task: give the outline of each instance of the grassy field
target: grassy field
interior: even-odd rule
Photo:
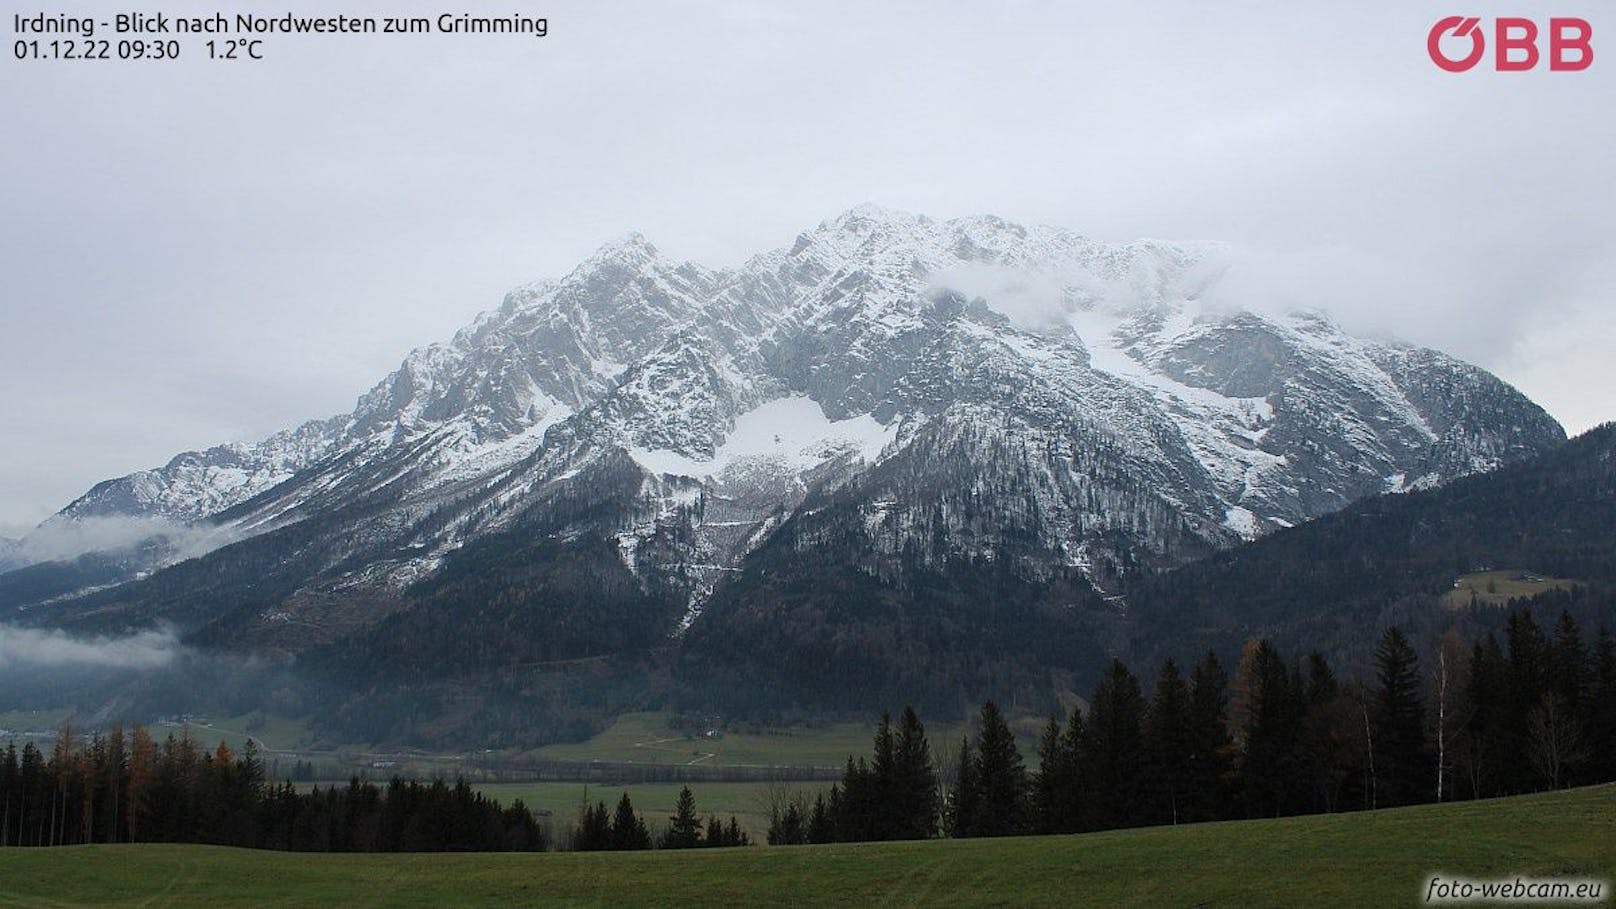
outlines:
[[[1059,837],[613,854],[475,855],[300,855],[188,846],[110,846],[0,851],[0,904],[16,906],[409,906],[538,904],[564,906],[866,905],[917,906],[1009,905],[1388,906],[1418,904],[1432,872],[1488,878],[1520,875],[1616,877],[1616,785],[1542,795],[1358,814],[1198,825]]]
[[[57,709],[36,710],[0,711],[0,728],[20,732],[51,732],[72,712],[64,708]]]
[[[1454,587],[1443,598],[1450,609],[1462,609],[1469,606],[1473,601],[1485,605],[1502,607],[1507,605],[1510,599],[1535,596],[1553,589],[1571,589],[1579,584],[1573,580],[1543,576],[1520,570],[1498,570],[1465,574],[1455,580]]]
[[[598,735],[583,742],[547,745],[529,752],[524,756],[547,760],[596,761],[724,766],[841,766],[848,756],[869,756],[876,725],[874,721],[833,723],[817,726],[793,726],[753,730],[733,729],[711,733],[674,729],[670,714],[659,712],[624,713]],[[953,755],[969,728],[965,723],[925,722],[926,734],[934,752]],[[1047,716],[1011,716],[1010,722],[1024,756],[1035,759],[1037,744]]]
[[[548,745],[530,752],[531,756],[547,760],[598,761],[724,766],[771,765],[841,766],[848,756],[869,754],[875,723],[839,723],[816,727],[794,727],[754,731],[683,731],[672,728],[666,713],[646,712],[621,715],[599,735],[580,743]],[[963,727],[938,724],[927,726],[928,739],[935,745],[958,741]]]

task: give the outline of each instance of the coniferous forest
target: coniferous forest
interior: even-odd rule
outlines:
[[[1111,663],[1086,704],[1046,722],[1033,761],[1024,758],[1008,719],[992,701],[982,705],[977,732],[949,753],[937,755],[914,708],[880,720],[869,757],[849,758],[840,781],[823,794],[782,799],[772,807],[768,842],[782,844],[1066,833],[1124,827],[1355,810],[1513,794],[1616,780],[1616,638],[1603,628],[1590,636],[1567,611],[1547,628],[1526,608],[1508,614],[1505,633],[1467,642],[1451,631],[1423,653],[1395,626],[1381,634],[1367,678],[1343,678],[1321,653],[1287,656],[1266,639],[1249,641],[1232,668],[1210,653],[1187,670],[1169,658],[1145,681],[1119,660]],[[192,842],[304,851],[452,851],[609,850],[747,845],[735,819],[702,818],[687,787],[665,827],[654,833],[624,793],[611,811],[604,801],[583,805],[573,826],[559,839],[519,800],[506,808],[465,783],[393,781],[382,787],[367,781],[307,790],[269,779],[251,743],[238,756],[222,742],[211,753],[183,733],[158,742],[141,726],[80,739],[65,724],[48,756],[31,742],[0,751],[0,846],[38,846],[109,842]]]
[[[773,813],[768,841],[777,844],[1079,832],[1124,827],[1332,812],[1506,795],[1616,780],[1616,640],[1602,628],[1590,639],[1567,612],[1548,630],[1524,609],[1510,614],[1506,634],[1467,643],[1450,633],[1428,654],[1419,654],[1399,628],[1387,629],[1375,650],[1372,678],[1342,679],[1321,654],[1289,659],[1266,640],[1250,641],[1231,672],[1211,653],[1187,671],[1168,658],[1147,685],[1119,660],[1110,665],[1085,708],[1047,722],[1032,766],[1024,760],[1008,722],[992,701],[982,706],[978,733],[952,753],[934,758],[918,716],[906,709],[895,732],[889,717],[881,718],[870,759],[849,760],[842,781],[810,803],[801,796]]]
[[[587,851],[748,845],[749,840],[733,816],[724,824],[716,816],[699,817],[690,788],[685,787],[665,830],[655,838],[625,792],[610,815],[604,802],[582,808],[570,836],[557,843],[546,825],[518,799],[506,808],[463,782],[392,780],[384,786],[354,778],[347,784],[301,790],[289,782],[269,781],[256,747],[250,742],[238,756],[223,741],[210,753],[187,734],[171,735],[159,744],[141,725],[80,740],[64,725],[48,757],[31,742],[0,751],[0,846],[39,846],[132,842],[178,842],[317,852],[544,851],[553,847]]]
[[[507,808],[475,792],[466,783],[393,781],[384,787],[355,779],[347,785],[301,791],[290,784],[270,781],[255,747],[251,743],[237,756],[223,741],[210,753],[187,735],[170,735],[160,744],[140,725],[126,735],[120,727],[83,741],[64,726],[48,757],[28,741],[20,751],[11,743],[0,756],[0,846],[35,846],[129,842],[187,842],[302,851],[522,851],[548,849],[548,834],[520,800]]]

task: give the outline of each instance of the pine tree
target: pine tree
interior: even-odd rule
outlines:
[[[1463,696],[1472,709],[1465,724],[1464,747],[1459,753],[1457,770],[1472,799],[1506,791],[1504,773],[1509,761],[1506,749],[1514,731],[1502,727],[1507,720],[1509,665],[1495,635],[1489,634],[1485,640],[1472,646],[1468,677]]]
[[[1591,706],[1589,712],[1589,745],[1592,757],[1591,773],[1595,779],[1606,781],[1616,780],[1616,641],[1606,628],[1601,627],[1596,637],[1592,657],[1591,690]]]
[[[573,846],[576,851],[602,851],[612,848],[612,835],[610,818],[604,801],[598,801],[594,806],[584,805],[581,809]],[[387,801],[391,805],[399,806],[403,799],[397,794],[401,788],[400,781],[395,779]]]
[[[694,798],[688,786],[682,787],[676,802],[675,813],[669,820],[669,826],[663,839],[663,848],[694,848],[701,845],[701,823],[697,815]]]
[[[926,839],[936,834],[940,810],[938,778],[923,725],[913,707],[909,705],[901,715],[894,757],[893,795],[898,803],[893,836],[902,839]]]
[[[855,759],[850,756],[846,765],[842,782],[842,808],[839,819],[837,837],[838,841],[851,842],[869,841],[876,838],[878,827],[878,816],[880,809],[876,777],[864,758]],[[799,814],[806,813],[799,806]]]
[[[1067,764],[1061,751],[1062,732],[1058,719],[1051,717],[1045,727],[1038,747],[1039,765],[1033,776],[1032,795],[1032,814],[1035,831],[1041,833],[1059,833],[1063,821],[1060,794],[1064,787],[1063,775]]]
[[[889,840],[895,838],[901,825],[902,807],[897,783],[898,773],[895,742],[889,714],[883,713],[879,721],[873,744],[873,755],[868,774],[868,826],[862,839],[871,840]]]
[[[767,834],[767,840],[770,845],[799,845],[808,842],[807,831],[807,820],[796,800],[789,801],[784,809],[773,818]]]
[[[1192,675],[1190,703],[1190,755],[1187,764],[1188,779],[1184,819],[1192,821],[1214,820],[1225,816],[1226,791],[1233,745],[1228,730],[1227,675],[1214,653],[1209,651]]]
[[[1240,767],[1240,786],[1248,817],[1278,816],[1295,810],[1297,776],[1300,764],[1301,696],[1294,688],[1293,680],[1277,650],[1265,638],[1246,650],[1237,677],[1237,688],[1244,718],[1242,730],[1243,746]]]
[[[619,800],[612,819],[610,830],[610,848],[614,850],[636,850],[649,849],[651,844],[649,832],[641,818],[635,813],[628,793],[624,792]]]
[[[1519,609],[1506,618],[1507,673],[1500,710],[1495,713],[1494,726],[1498,741],[1499,760],[1497,764],[1501,793],[1517,793],[1537,790],[1541,784],[1540,775],[1529,760],[1523,759],[1532,749],[1532,738],[1529,731],[1530,715],[1542,705],[1552,686],[1551,646],[1530,610]]]
[[[982,708],[976,772],[979,800],[973,826],[975,835],[986,836],[1012,835],[1025,832],[1028,826],[1026,805],[1028,790],[1027,774],[1013,735],[994,702],[988,700]]]
[[[1590,674],[1589,658],[1578,624],[1569,612],[1562,611],[1556,627],[1555,638],[1550,650],[1549,687],[1572,717],[1580,719],[1583,714]]]
[[[967,736],[962,741],[956,764],[955,779],[948,799],[947,830],[950,837],[960,838],[979,836],[979,816],[982,794],[977,769],[977,763]]]
[[[1088,741],[1085,752],[1089,793],[1099,825],[1108,828],[1136,824],[1141,791],[1144,751],[1142,733],[1144,702],[1137,679],[1120,661],[1114,660],[1094,692],[1088,722]]]
[[[1372,722],[1377,780],[1377,799],[1380,806],[1407,804],[1428,799],[1429,764],[1424,743],[1425,713],[1420,693],[1418,657],[1400,629],[1393,626],[1387,629],[1375,651],[1377,688],[1373,696]]]
[[[825,842],[832,842],[841,841],[844,833],[848,828],[846,817],[846,802],[838,784],[833,784],[826,798],[826,820],[827,826]]]
[[[825,794],[821,792],[816,797],[808,822],[807,839],[809,843],[821,844],[834,841],[834,825],[827,807]],[[833,783],[833,793],[837,788]]]
[[[1309,655],[1304,710],[1301,733],[1302,771],[1305,790],[1302,810],[1333,812],[1362,804],[1367,751],[1364,698],[1341,684],[1324,656],[1316,651]]]
[[[1184,800],[1191,784],[1189,762],[1192,751],[1190,713],[1190,694],[1173,659],[1167,658],[1162,666],[1151,703],[1146,713],[1143,737],[1143,789],[1150,799],[1137,814],[1137,819],[1145,823],[1180,823]]]
[[[1088,798],[1086,750],[1088,746],[1088,723],[1080,705],[1074,705],[1062,734],[1058,749],[1059,764],[1054,792],[1055,808],[1053,815],[1054,827],[1052,832],[1069,833],[1097,827],[1097,822],[1093,815],[1093,806]]]

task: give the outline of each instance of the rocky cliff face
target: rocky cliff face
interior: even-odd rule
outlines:
[[[0,604],[41,621],[138,623],[163,618],[224,641],[292,650],[358,633],[417,605],[424,582],[485,567],[492,540],[604,541],[657,607],[643,613],[650,634],[675,637],[698,625],[716,590],[741,582],[765,545],[833,559],[877,579],[958,563],[999,563],[1031,584],[1076,577],[1111,595],[1141,571],[1175,564],[1338,509],[1364,496],[1432,485],[1530,457],[1564,441],[1563,430],[1538,407],[1492,375],[1434,351],[1349,336],[1319,313],[1267,315],[1207,303],[1219,280],[1218,249],[1153,242],[1106,245],[1057,228],[1024,227],[988,217],[945,221],[862,207],[729,270],[668,261],[637,234],[602,249],[560,280],[519,289],[448,342],[414,352],[347,415],[304,425],[261,442],[182,454],[163,467],[99,484],[52,521],[133,515],[209,527],[233,545],[141,580],[91,592],[38,588]]]

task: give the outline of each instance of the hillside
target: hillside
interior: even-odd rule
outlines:
[[[1513,588],[1522,603],[1535,591],[1540,604],[1553,611],[1568,607],[1588,624],[1616,622],[1616,424],[1606,424],[1539,458],[1487,474],[1460,479],[1441,488],[1372,498],[1320,519],[1151,579],[1130,595],[1132,646],[1139,655],[1199,653],[1210,647],[1227,650],[1252,637],[1271,637],[1289,649],[1317,646],[1330,653],[1367,649],[1375,630],[1395,623],[1435,630],[1455,622],[1481,629],[1496,627],[1502,615],[1498,597],[1477,596],[1455,606],[1453,592],[1490,571],[1557,580]]]
[[[611,712],[678,705],[776,717],[905,703],[955,712],[992,695],[1047,710],[1061,691],[1084,689],[1115,647],[1119,608],[1138,580],[1389,491],[1431,488],[1553,451],[1565,433],[1539,406],[1493,375],[1434,350],[1351,334],[1317,311],[1266,312],[1225,285],[1225,252],[1213,244],[1099,242],[1062,228],[1018,225],[989,216],[942,220],[863,205],[727,269],[671,260],[638,234],[604,246],[561,278],[520,287],[447,341],[414,351],[345,415],[307,423],[259,442],[181,453],[162,466],[100,483],[19,544],[12,558],[93,528],[130,528],[126,545],[0,574],[0,620],[97,638],[163,627],[198,654],[291,666],[312,685],[232,686],[290,692],[277,711],[324,716],[338,740],[535,744],[580,733]],[[152,713],[244,712],[257,705],[168,702]],[[193,680],[171,690],[211,692]]]
[[[1616,840],[1607,835],[1616,816],[1616,785],[1537,795],[1362,813],[1131,830],[1073,836],[670,852],[518,855],[302,855],[190,846],[111,846],[0,850],[0,903],[21,905],[320,906],[473,906],[534,902],[553,905],[731,906],[748,905],[1042,906],[1152,904],[1219,906],[1313,905],[1324,906],[1407,905],[1419,901],[1431,874],[1513,879],[1516,875],[1616,878]]]

